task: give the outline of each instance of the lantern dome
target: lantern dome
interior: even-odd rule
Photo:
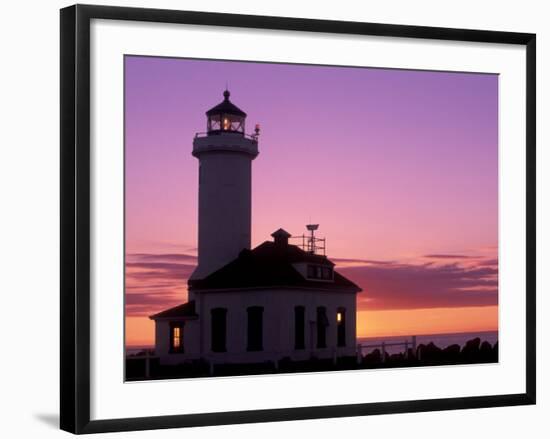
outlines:
[[[206,112],[207,120],[207,130],[208,134],[233,133],[237,133],[244,134],[246,113],[240,109],[229,100],[230,93],[227,89],[223,92],[224,100]]]

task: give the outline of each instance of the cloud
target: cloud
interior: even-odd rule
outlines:
[[[360,309],[376,310],[399,309],[413,309],[447,307],[491,306],[498,304],[498,270],[493,266],[484,265],[464,266],[457,263],[438,265],[430,263],[424,264],[394,264],[370,265],[340,268],[338,272],[348,277],[362,287],[364,292],[358,295],[358,305]]]
[[[126,306],[143,305],[147,305],[156,304],[160,301],[171,301],[175,300],[172,294],[168,293],[164,293],[156,292],[153,293],[149,292],[145,293],[142,292],[138,293],[126,294],[125,303]]]
[[[368,259],[354,258],[331,258],[331,261],[338,265],[358,264],[362,265],[367,264],[384,265],[388,265],[395,264],[395,261],[385,261]]]
[[[160,254],[134,253],[126,255],[128,260],[137,261],[166,261],[189,262],[196,263],[198,257],[194,255],[172,253]]]
[[[498,265],[498,259],[485,259],[480,261],[476,264],[480,267],[489,266],[493,266],[497,267]]]
[[[196,266],[196,257],[192,255],[171,253],[161,254],[134,253],[127,255],[125,283],[126,283],[125,307],[127,316],[147,316],[187,301],[187,281]]]
[[[478,256],[464,255],[443,254],[430,254],[428,255],[424,255],[423,258],[434,259],[476,259],[480,258]]]
[[[148,282],[147,286],[147,290],[149,291],[151,290],[160,291],[164,290],[173,286],[173,282],[160,282],[156,283],[152,282]],[[130,292],[134,291],[134,290],[138,292],[143,290],[143,286],[142,285],[130,284],[127,282],[126,287],[126,292],[130,291]]]
[[[148,262],[134,263],[126,262],[126,274],[127,278],[155,279],[158,278],[167,280],[168,279],[178,279],[186,281],[193,271],[195,267],[194,265],[159,262]]]
[[[490,306],[498,304],[498,259],[464,255],[436,254],[423,257],[435,260],[422,263],[407,263],[356,258],[333,258],[339,272],[361,286],[364,291],[358,295],[358,309],[366,310],[414,309],[448,307]],[[195,268],[196,256],[175,253],[159,254],[136,253],[127,255],[126,272],[126,307],[127,315],[136,316],[150,315],[165,309],[187,301],[187,280]]]

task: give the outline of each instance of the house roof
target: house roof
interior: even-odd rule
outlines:
[[[333,267],[334,263],[325,256],[306,252],[296,245],[284,244],[270,241],[266,241],[252,250],[244,250],[240,253],[238,258],[203,279],[188,280],[189,288],[198,290],[211,289],[264,288],[280,287],[301,288],[312,288],[320,290],[330,290],[346,292],[357,292],[361,291],[359,286],[335,271],[332,282],[318,280],[306,279],[294,268],[293,264],[300,263],[311,263]]]
[[[198,317],[195,310],[195,300],[190,301],[185,303],[168,309],[153,315],[149,316],[150,319],[173,318]]]

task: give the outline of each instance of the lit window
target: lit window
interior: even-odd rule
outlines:
[[[337,347],[346,347],[346,329],[345,308],[341,307],[342,308],[338,308],[336,316],[337,324]]]
[[[224,118],[223,121],[223,129],[225,130],[229,130],[231,125],[231,123],[229,119],[228,118]]]
[[[170,324],[170,351],[175,353],[179,353],[183,352],[183,323],[179,322]]]

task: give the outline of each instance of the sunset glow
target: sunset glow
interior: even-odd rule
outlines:
[[[498,329],[498,306],[489,306],[485,307],[438,308],[407,310],[358,311],[358,318],[357,337],[403,336],[444,333],[471,332],[478,332],[494,330]]]
[[[318,236],[327,237],[327,255],[336,265],[336,269],[364,289],[358,296],[357,335],[361,337],[498,330],[498,75],[190,60],[127,56],[125,62],[126,345],[135,347],[154,343],[154,325],[147,316],[187,300],[187,280],[196,265],[198,162],[191,154],[193,136],[206,128],[205,111],[220,101],[227,81],[233,101],[247,113],[247,134],[260,122],[259,156],[253,163],[252,246],[269,239],[271,233],[281,227],[295,235],[304,233],[306,223],[320,223]]]

